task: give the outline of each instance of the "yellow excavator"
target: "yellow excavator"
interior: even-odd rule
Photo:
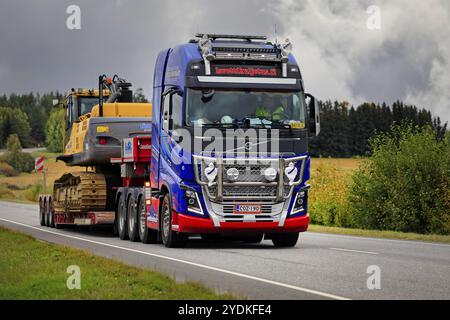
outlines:
[[[64,150],[63,154],[57,157],[57,161],[63,161],[69,166],[76,166],[85,167],[84,171],[65,174],[55,181],[53,195],[42,196],[42,204],[53,208],[40,208],[43,213],[40,218],[42,225],[55,226],[71,223],[77,219],[82,219],[87,212],[115,211],[115,190],[122,184],[120,166],[111,165],[111,159],[121,157],[123,140],[134,136],[151,135],[151,117],[152,107],[151,103],[133,103],[133,94],[130,83],[116,75],[111,79],[102,74],[99,78],[99,90],[74,89],[68,94],[63,104],[65,109],[63,132],[63,142]],[[44,213],[56,212],[60,214],[49,216]]]

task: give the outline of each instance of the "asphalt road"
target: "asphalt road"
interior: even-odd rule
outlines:
[[[168,249],[160,245],[147,245],[118,240],[107,230],[92,230],[80,228],[60,230],[41,227],[38,222],[38,206],[5,202],[0,202],[0,225],[27,233],[39,239],[83,249],[98,255],[124,261],[129,264],[161,271],[181,281],[187,280],[200,282],[220,292],[230,292],[236,295],[252,299],[450,299],[450,245],[442,244],[309,233],[302,234],[297,247],[289,249],[275,249],[269,240],[257,245],[246,245],[232,242],[220,243],[206,243],[198,239],[193,239],[185,249]],[[377,266],[380,271],[380,289],[368,290],[367,280],[372,274],[367,273],[370,266]]]

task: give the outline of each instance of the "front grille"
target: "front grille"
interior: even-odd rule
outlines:
[[[203,189],[210,201],[219,203],[225,201],[237,201],[246,200],[258,203],[265,201],[282,202],[290,196],[294,185],[290,184],[286,176],[284,167],[289,160],[282,159],[271,159],[267,158],[263,159],[252,158],[218,159],[194,156],[194,168],[197,182],[205,188]],[[307,157],[300,157],[289,161],[296,163],[298,171],[295,181],[295,185],[300,184],[304,169]],[[277,174],[275,181],[271,182],[267,181],[264,173],[268,168],[272,168],[276,170]],[[227,171],[231,169],[236,169],[239,173],[235,182],[228,178]],[[207,174],[214,179],[211,183],[207,180]],[[284,176],[281,182],[280,175]],[[208,167],[212,162],[214,166]],[[235,174],[232,178],[236,178]]]
[[[270,186],[250,185],[252,186],[244,185],[224,185],[223,188],[223,195],[224,199],[255,199],[259,201],[263,199],[275,199],[277,195],[277,185]],[[215,185],[207,188],[210,198],[213,198],[217,191],[217,186]],[[288,197],[291,189],[289,186],[284,186],[284,197]]]

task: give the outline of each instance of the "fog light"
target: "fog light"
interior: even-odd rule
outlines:
[[[275,181],[275,180],[277,176],[277,170],[272,167],[269,167],[271,168],[267,168],[264,172],[264,175],[267,181],[271,182]]]
[[[227,176],[228,180],[234,182],[238,180],[239,176],[239,170],[235,168],[231,168],[227,170]]]

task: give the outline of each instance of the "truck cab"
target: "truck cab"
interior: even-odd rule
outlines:
[[[306,231],[309,223],[308,200],[310,161],[308,150],[308,139],[320,132],[319,112],[315,97],[305,93],[301,71],[291,52],[291,42],[271,43],[263,36],[246,36],[199,34],[189,42],[161,52],[158,56],[155,67],[153,95],[151,180],[152,197],[148,209],[147,226],[151,231],[159,230],[163,243],[168,247],[183,246],[191,234],[199,234],[206,238],[213,235],[238,238],[248,242],[259,242],[264,238],[272,240],[275,246],[286,247],[295,246],[300,232]]]

